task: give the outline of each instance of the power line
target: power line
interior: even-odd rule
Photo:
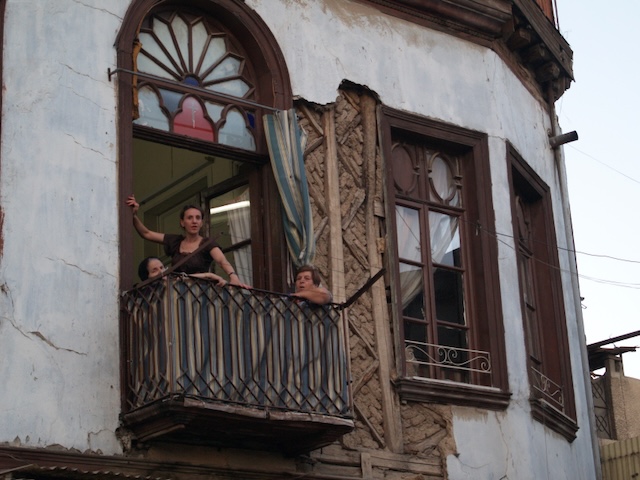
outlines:
[[[617,173],[622,176],[636,183],[640,184],[640,180],[638,180],[613,167],[591,155],[585,152],[584,152],[572,145],[569,145],[569,147],[586,156],[606,167]]]

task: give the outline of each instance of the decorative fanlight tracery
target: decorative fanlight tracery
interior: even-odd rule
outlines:
[[[139,116],[133,122],[138,125],[252,151],[256,151],[256,117],[259,113],[246,102],[254,99],[255,90],[250,67],[228,33],[208,18],[182,12],[162,12],[149,15],[143,23],[138,36],[140,48],[136,58],[136,71],[141,73],[137,94]]]

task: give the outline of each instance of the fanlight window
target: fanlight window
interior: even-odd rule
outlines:
[[[146,18],[139,34],[140,50],[136,58],[136,71],[141,74],[138,79],[138,116],[133,122],[138,125],[251,151],[256,151],[256,111],[252,103],[255,92],[249,69],[243,57],[234,46],[228,34],[209,20],[196,15],[172,12],[155,14]]]

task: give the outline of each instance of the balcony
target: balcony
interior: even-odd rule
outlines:
[[[255,290],[247,291],[230,286],[219,288],[204,280],[170,275],[123,293],[121,300],[124,336],[124,382],[122,423],[139,442],[163,441],[279,451],[288,454],[303,453],[330,443],[354,428],[345,339],[344,324],[337,309],[331,306],[315,306],[297,303],[286,296]]]

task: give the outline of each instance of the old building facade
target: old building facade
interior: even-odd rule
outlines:
[[[321,0],[113,0],[109,2],[58,0],[2,0],[2,103],[0,167],[0,374],[0,475],[8,478],[419,479],[599,479],[589,380],[561,146],[566,139],[555,119],[554,104],[572,82],[571,51],[555,26],[551,2],[526,0],[435,1]],[[176,274],[140,284],[136,270],[143,257],[156,256],[169,263],[161,247],[136,236],[126,199],[133,192],[141,205],[138,215],[153,231],[179,233],[179,208],[188,203],[204,208],[206,234],[216,239],[249,289],[221,288]],[[336,302],[328,307],[301,306],[287,297],[295,267],[312,260]]]

